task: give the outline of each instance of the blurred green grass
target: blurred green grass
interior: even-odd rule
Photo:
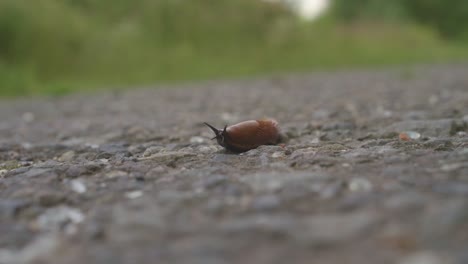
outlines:
[[[433,28],[405,20],[378,21],[362,19],[350,21],[343,21],[329,15],[311,23],[300,20],[288,10],[278,5],[249,0],[228,1],[220,0],[173,1],[169,0],[150,1],[104,0],[0,0],[0,96],[39,95],[45,94],[58,95],[75,91],[92,90],[108,87],[119,88],[165,82],[228,78],[323,69],[329,70],[353,67],[369,67],[404,64],[458,61],[468,58],[468,49],[465,42],[443,39]]]

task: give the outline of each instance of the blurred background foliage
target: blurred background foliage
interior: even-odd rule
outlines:
[[[104,87],[121,87],[175,81],[226,78],[283,72],[416,63],[458,61],[468,57],[468,0],[334,0],[328,13],[313,21],[306,21],[298,17],[288,8],[281,4],[256,0],[36,0],[0,0],[0,96],[47,94],[61,94],[71,91]]]

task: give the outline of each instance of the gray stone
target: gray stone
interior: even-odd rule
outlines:
[[[42,231],[58,231],[63,230],[67,228],[71,228],[75,225],[80,223],[86,218],[83,214],[79,209],[73,208],[66,206],[57,206],[59,207],[54,207],[46,210],[43,214],[40,215],[36,221],[37,228]]]
[[[58,158],[59,161],[64,162],[68,162],[72,161],[75,157],[75,155],[76,155],[74,151],[68,151],[64,153]]]
[[[23,208],[24,208],[29,205],[29,202],[25,200],[13,199],[3,199],[1,200],[0,201],[0,218],[9,218],[13,217]]]

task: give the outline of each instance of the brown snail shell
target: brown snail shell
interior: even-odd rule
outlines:
[[[277,144],[281,138],[279,126],[277,121],[273,119],[262,119],[260,120],[252,120],[246,121],[230,126],[225,126],[224,129],[218,129],[205,122],[204,124],[208,126],[216,135],[213,139],[217,140],[218,144],[230,151],[235,152],[244,152],[258,147],[262,145],[268,145]]]

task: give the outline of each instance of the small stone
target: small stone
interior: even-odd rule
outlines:
[[[28,142],[23,142],[22,144],[21,142],[21,147],[27,150],[33,149],[32,148],[33,146],[34,145]]]
[[[64,153],[58,158],[59,161],[64,162],[68,162],[72,161],[75,157],[75,152],[73,151],[68,151]]]
[[[197,144],[199,144],[205,142],[205,139],[203,137],[195,136],[190,138],[190,143]]]
[[[73,208],[66,206],[60,206],[48,209],[42,214],[37,218],[36,224],[38,229],[42,231],[57,231],[62,230],[69,225],[75,225],[80,223],[84,220],[85,216],[83,214],[79,209]]]
[[[125,195],[128,199],[135,199],[140,197],[143,196],[143,192],[139,190],[134,191],[126,192]]]
[[[197,152],[200,153],[206,153],[204,154],[209,153],[216,152],[218,149],[216,147],[212,146],[200,146],[199,148],[198,146]]]
[[[77,179],[75,180],[70,181],[70,188],[75,192],[81,194],[86,192],[87,190],[87,188],[85,184],[80,180]]]
[[[277,151],[275,152],[270,156],[273,158],[281,158],[285,156],[284,152]]]
[[[464,165],[463,163],[453,163],[451,164],[445,164],[441,166],[441,170],[445,172],[449,172],[457,170],[465,166]]]
[[[429,251],[422,251],[424,252],[420,252],[414,253],[402,259],[399,263],[402,264],[439,264],[448,263],[444,261],[443,262],[441,258],[440,257]]]
[[[35,115],[33,113],[29,112],[25,112],[24,114],[23,112],[22,118],[24,122],[29,123],[34,121],[35,119]]]
[[[437,95],[434,94],[430,96],[428,100],[428,101],[430,105],[434,105],[438,103],[440,99],[439,98]]]
[[[164,147],[160,146],[153,146],[148,148],[144,151],[143,156],[143,157],[147,157],[160,152],[164,150]]]
[[[0,169],[0,178],[4,177],[8,172],[8,170],[2,169]]]
[[[116,170],[115,171],[111,171],[105,174],[107,175],[104,175],[108,178],[112,179],[113,178],[125,177],[128,176],[128,173],[124,171]]]
[[[421,134],[417,132],[413,131],[407,131],[405,132],[401,132],[399,135],[399,139],[403,141],[405,141],[416,140],[421,138]]]
[[[4,199],[0,200],[0,218],[11,217],[12,217],[20,210],[28,205],[28,202],[22,200],[10,199]]]
[[[350,191],[355,192],[366,192],[371,191],[373,187],[371,182],[364,178],[354,178],[348,183],[348,187]]]

